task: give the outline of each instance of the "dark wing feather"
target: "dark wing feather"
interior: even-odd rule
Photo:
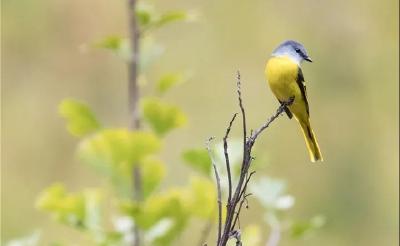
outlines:
[[[302,97],[305,102],[307,114],[309,115],[309,107],[307,98],[305,82],[303,74],[301,69],[299,66],[298,71],[298,73],[296,81],[298,86],[299,86],[302,96]]]

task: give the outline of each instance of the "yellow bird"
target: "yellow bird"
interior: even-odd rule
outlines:
[[[277,98],[280,103],[287,101],[292,97],[294,97],[293,103],[284,110],[290,119],[294,116],[299,123],[303,132],[308,151],[312,162],[319,161],[323,161],[320,149],[313,131],[310,124],[310,115],[305,83],[301,67],[301,63],[304,61],[312,62],[303,45],[295,41],[289,40],[279,45],[273,52],[266,65],[265,72],[270,88],[273,93]]]

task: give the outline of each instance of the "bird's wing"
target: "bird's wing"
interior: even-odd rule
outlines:
[[[304,77],[302,71],[300,67],[298,67],[298,74],[296,80],[296,82],[300,89],[303,99],[305,103],[307,113],[309,116],[309,107],[307,97],[305,82]]]

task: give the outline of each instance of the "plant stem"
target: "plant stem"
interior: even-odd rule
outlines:
[[[139,48],[140,32],[136,16],[136,8],[137,0],[128,0],[128,14],[129,36],[131,51],[130,59],[128,63],[128,91],[129,103],[130,121],[129,128],[132,130],[136,130],[140,128],[140,118],[138,104],[140,95],[139,94],[139,88],[137,80],[138,76],[138,67],[140,55]],[[136,165],[134,166],[132,175],[133,181],[133,199],[137,200],[137,201],[142,199],[141,174],[139,167]],[[134,233],[134,239],[133,246],[140,246],[140,234],[139,230],[135,224]]]

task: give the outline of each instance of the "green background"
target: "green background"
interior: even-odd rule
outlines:
[[[328,224],[311,239],[304,241],[283,240],[281,245],[398,245],[398,179],[399,117],[398,110],[399,50],[398,1],[347,0],[329,1],[300,0],[296,1],[235,0],[203,1],[153,1],[158,9],[195,9],[199,14],[198,22],[188,24],[175,24],[156,32],[154,37],[165,45],[164,55],[151,69],[150,82],[166,71],[188,71],[191,75],[190,80],[167,95],[168,99],[182,106],[190,121],[188,126],[169,135],[163,155],[171,167],[165,185],[186,183],[189,170],[179,158],[181,149],[202,146],[209,136],[221,137],[233,112],[238,111],[235,94],[235,74],[237,69],[241,70],[244,98],[250,125],[255,128],[276,109],[277,103],[266,85],[264,74],[265,63],[272,50],[284,39],[296,39],[304,44],[315,63],[303,65],[303,72],[306,80],[313,126],[325,159],[324,164],[310,164],[303,139],[296,122],[282,117],[261,137],[254,154],[266,164],[261,174],[287,179],[290,193],[296,197],[296,205],[289,215],[298,218],[307,218],[315,214],[325,214]],[[111,34],[127,34],[125,1],[95,0],[3,0],[2,5],[2,157],[1,226],[2,242],[29,233],[36,229],[43,228],[46,240],[79,236],[73,230],[51,222],[47,215],[34,209],[34,201],[40,191],[55,181],[65,182],[71,190],[102,185],[103,181],[86,166],[81,165],[74,156],[76,141],[64,128],[64,122],[57,113],[57,105],[66,96],[86,101],[107,126],[126,126],[128,121],[127,96],[127,75],[124,63],[107,52],[93,49],[86,50],[84,44],[99,40]],[[262,209],[255,204],[246,214],[245,222],[261,222]],[[183,245],[186,240],[199,233],[197,224],[193,223],[178,242]],[[239,129],[235,129],[232,135],[240,137]]]

